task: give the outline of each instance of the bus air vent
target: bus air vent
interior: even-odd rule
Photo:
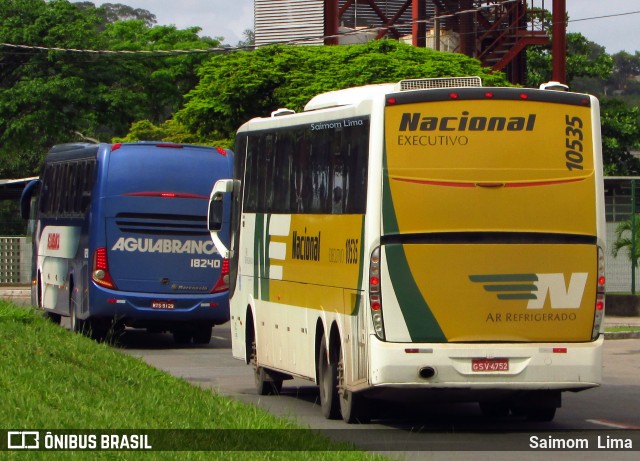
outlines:
[[[477,76],[472,76],[468,77],[435,78],[421,79],[413,79],[401,80],[396,86],[396,90],[401,91],[421,90],[425,89],[444,88],[475,87],[481,87],[482,83],[481,78]]]

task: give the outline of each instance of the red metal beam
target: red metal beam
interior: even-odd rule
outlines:
[[[418,47],[426,47],[426,0],[412,0],[412,45]]]
[[[553,0],[552,9],[552,63],[553,67],[552,74],[552,80],[562,83],[566,83],[566,0]]]
[[[339,29],[339,0],[324,0],[324,13],[325,17],[324,35],[325,36],[324,43],[326,45],[338,45],[339,41],[338,37]]]

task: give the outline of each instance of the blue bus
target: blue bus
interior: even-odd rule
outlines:
[[[54,146],[46,156],[41,176],[26,186],[21,197],[21,214],[29,220],[33,241],[32,301],[53,321],[59,323],[62,317],[69,317],[72,330],[85,333],[96,339],[104,339],[111,329],[124,327],[145,328],[152,332],[170,331],[177,344],[209,344],[213,325],[223,324],[229,320],[228,290],[229,276],[228,260],[221,258],[210,239],[207,224],[208,198],[214,182],[232,175],[233,153],[227,149],[168,143],[133,143],[105,144],[72,143]]]

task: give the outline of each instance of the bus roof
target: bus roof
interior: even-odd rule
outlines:
[[[480,77],[474,76],[469,77],[457,77],[435,78],[413,79],[402,80],[396,83],[389,83],[370,85],[327,92],[316,96],[309,101],[305,107],[305,111],[315,110],[319,109],[344,105],[356,104],[365,99],[371,99],[375,97],[395,92],[414,91],[419,90],[449,88],[481,87],[482,83]]]

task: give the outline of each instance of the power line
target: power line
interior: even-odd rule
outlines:
[[[65,53],[82,53],[98,55],[154,55],[158,56],[181,55],[203,53],[223,53],[254,49],[265,45],[233,46],[228,46],[198,49],[172,50],[99,50],[53,47],[38,46],[0,42],[0,47],[36,51],[55,51]],[[435,20],[446,19],[459,15],[477,12],[481,10],[493,7],[495,5],[485,5],[480,7],[437,16],[429,19],[419,20],[396,25],[390,25],[374,26],[338,34],[312,37],[304,37],[287,41],[271,43],[269,45],[276,44],[285,45],[343,37],[369,31],[378,31],[401,26],[408,27],[414,24],[424,23],[433,25]],[[568,20],[568,22],[579,22],[640,14],[640,11],[629,11],[631,12],[619,13]]]
[[[598,16],[583,18],[570,20],[567,22],[578,22],[592,20],[599,19],[603,19],[615,17],[625,16],[637,14],[640,14],[640,11],[632,11],[630,12],[613,14]]]

